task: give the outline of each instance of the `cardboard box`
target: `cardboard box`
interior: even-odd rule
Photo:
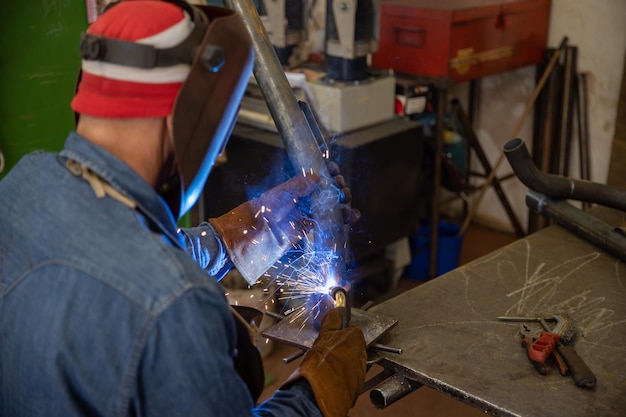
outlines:
[[[487,76],[538,63],[542,60],[546,47],[550,14],[551,0],[384,0],[381,4],[379,49],[372,56],[372,66],[376,68],[391,68],[397,72],[427,77],[450,79],[456,83]]]

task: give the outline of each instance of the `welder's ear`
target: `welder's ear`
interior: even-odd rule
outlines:
[[[173,153],[174,151],[174,143],[175,145],[173,133],[174,135],[173,124],[173,119],[172,115],[168,115],[165,119],[164,124],[165,122],[165,128],[166,140],[168,141],[167,146],[168,152],[170,149]]]

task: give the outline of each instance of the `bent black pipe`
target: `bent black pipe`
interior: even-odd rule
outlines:
[[[620,210],[626,211],[626,190],[604,184],[583,180],[578,180],[559,175],[545,173],[537,168],[524,142],[520,138],[509,140],[504,146],[503,151],[515,174],[523,184],[532,190],[550,197],[568,199],[598,204]]]

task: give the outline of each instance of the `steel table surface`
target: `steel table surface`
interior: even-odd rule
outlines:
[[[402,354],[379,352],[380,365],[493,415],[535,417],[566,416],[626,416],[626,264],[559,226],[550,226],[373,307],[369,311],[398,320],[398,324],[381,339],[380,343],[404,349]],[[552,367],[548,376],[541,376],[529,361],[518,336],[519,323],[499,322],[498,316],[567,311],[576,319],[578,331],[573,345],[597,377],[597,386],[592,390],[576,387],[571,376],[562,376]],[[625,217],[624,213],[602,208],[592,210],[593,214],[614,225],[623,224]]]

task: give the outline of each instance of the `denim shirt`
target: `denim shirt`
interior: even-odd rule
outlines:
[[[169,211],[152,188],[122,161],[72,132],[60,154],[37,152],[25,156],[0,183],[0,417],[142,416],[321,416],[307,383],[296,383],[256,407],[243,381],[232,367],[236,353],[235,326],[222,287],[209,272],[223,273],[229,262],[218,237],[207,223],[178,235]],[[66,169],[67,157],[85,165],[138,205],[136,210],[108,196],[98,199],[88,181]],[[204,270],[188,254],[194,255]],[[187,253],[184,244],[192,244]]]

